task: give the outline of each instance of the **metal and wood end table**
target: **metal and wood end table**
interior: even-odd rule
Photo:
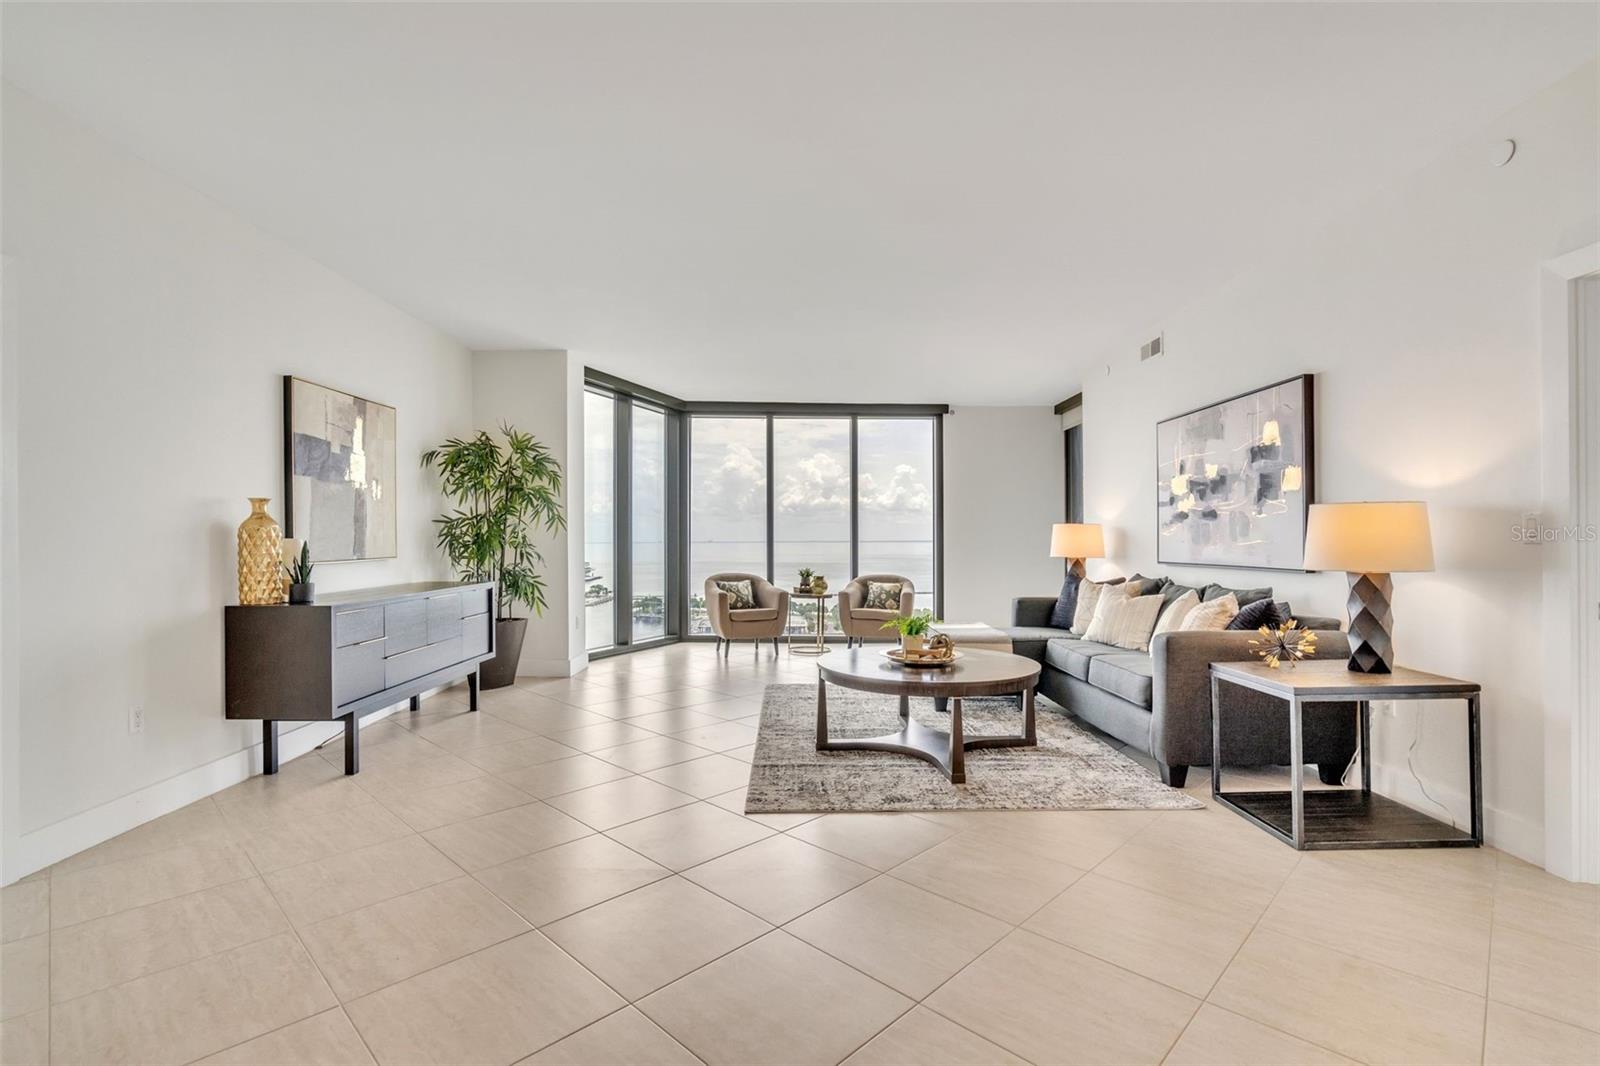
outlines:
[[[797,589],[791,591],[791,598],[799,600],[814,600],[816,604],[816,633],[814,642],[807,640],[797,644],[795,639],[796,634],[790,632],[786,633],[788,650],[793,654],[821,656],[830,653],[825,641],[827,617],[826,602],[830,593],[802,592]]]
[[[1033,688],[1041,671],[1038,662],[1008,653],[969,650],[949,666],[934,668],[905,667],[886,658],[880,649],[853,648],[818,664],[816,751],[866,750],[895,752],[913,756],[934,764],[955,784],[965,783],[965,751],[982,748],[1037,745]],[[899,696],[900,732],[869,738],[832,740],[828,733],[826,688],[828,683],[855,690]],[[1021,694],[1023,722],[1020,735],[964,737],[961,700],[966,697]],[[909,701],[912,696],[949,700],[949,731],[926,727],[911,717]]]
[[[1399,667],[1387,675],[1351,671],[1344,660],[1314,660],[1273,669],[1258,662],[1218,662],[1210,664],[1212,747],[1212,798],[1299,850],[1447,847],[1475,847],[1483,844],[1479,684]],[[1468,745],[1471,833],[1424,814],[1404,804],[1372,792],[1370,748],[1371,700],[1465,700],[1468,719]],[[1224,682],[1281,698],[1289,705],[1291,791],[1222,792],[1221,782],[1221,721],[1219,689]],[[1302,718],[1306,703],[1356,702],[1359,709],[1360,788],[1305,791]]]

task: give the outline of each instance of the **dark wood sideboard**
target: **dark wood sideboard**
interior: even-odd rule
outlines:
[[[471,711],[477,711],[478,665],[495,654],[495,599],[493,583],[426,582],[330,593],[307,605],[225,607],[225,702],[227,719],[263,720],[265,774],[278,771],[277,722],[344,720],[346,774],[359,772],[359,722],[362,717],[408,699],[414,712],[422,692],[467,678]]]

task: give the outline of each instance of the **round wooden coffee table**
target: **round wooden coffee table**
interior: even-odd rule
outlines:
[[[887,659],[879,649],[854,648],[820,662],[817,701],[817,751],[864,750],[897,752],[923,759],[940,768],[953,784],[965,782],[964,752],[989,747],[1032,746],[1036,745],[1034,689],[1041,667],[1033,660],[1012,654],[989,651],[965,650],[952,665],[938,668],[903,667]],[[828,737],[826,691],[828,683],[860,691],[900,696],[901,731],[871,738],[834,740]],[[1023,723],[1021,735],[964,737],[962,727],[962,699],[967,697],[1021,694]],[[909,701],[913,696],[949,700],[949,731],[928,728],[911,717]]]

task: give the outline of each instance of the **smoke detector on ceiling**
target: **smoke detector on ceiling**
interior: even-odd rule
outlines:
[[[1140,360],[1144,361],[1162,355],[1164,348],[1164,332],[1141,346],[1140,353]]]

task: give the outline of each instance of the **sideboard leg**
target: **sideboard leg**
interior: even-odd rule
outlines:
[[[359,720],[353,713],[344,717],[344,735],[345,775],[353,775],[359,773]]]
[[[467,677],[469,692],[469,711],[474,712],[478,711],[479,677],[478,669],[475,668]]]
[[[409,704],[409,710],[412,712],[416,712],[420,711],[421,705],[421,699],[420,695],[414,695],[410,697]]]
[[[279,768],[278,734],[276,721],[263,721],[263,773],[269,775],[277,773]]]

